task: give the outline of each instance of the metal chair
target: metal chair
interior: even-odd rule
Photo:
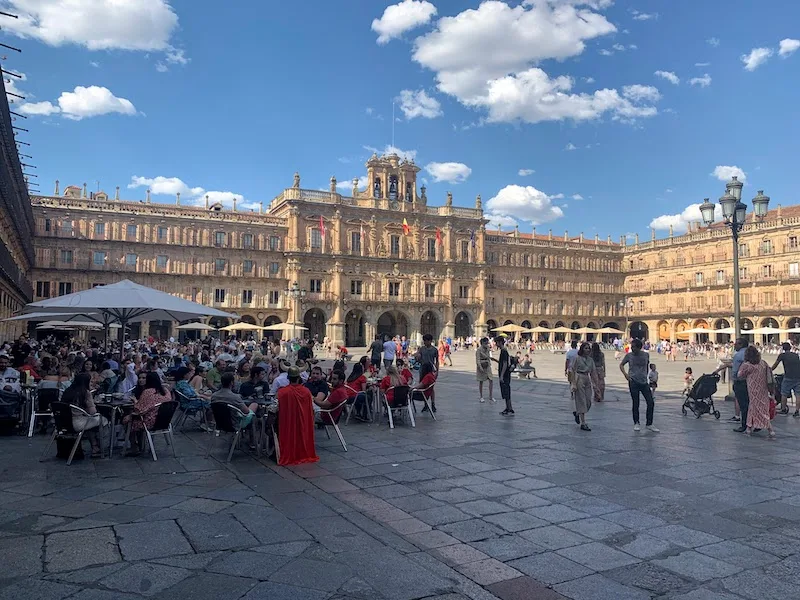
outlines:
[[[359,394],[362,394],[367,408],[368,419],[372,421],[372,410],[366,392],[360,392],[347,384],[344,384],[344,387],[348,392],[349,397],[344,408],[347,412],[347,416],[345,421],[345,425],[348,425],[351,417],[355,409]]]
[[[208,425],[206,417],[206,410],[204,407],[196,408],[187,407],[193,399],[188,398],[185,394],[173,389],[174,398],[179,404],[180,413],[175,419],[175,428],[181,431],[185,428],[186,422],[189,418],[197,419],[198,412],[200,416],[198,423],[199,428],[208,431]]]
[[[77,412],[81,415],[87,417],[91,417],[88,412],[77,406],[61,402],[55,402],[51,404],[52,413],[55,423],[54,433],[39,460],[40,462],[44,460],[50,449],[57,438],[68,439],[75,439],[67,461],[69,467],[79,446],[86,429],[76,431],[73,426],[72,421],[73,412]]]
[[[158,461],[154,445],[153,435],[164,435],[167,443],[172,449],[173,457],[176,458],[176,454],[174,442],[172,422],[175,413],[180,403],[174,401],[159,403],[152,407],[151,411],[157,411],[155,421],[152,428],[148,428],[143,418],[143,415],[132,415],[132,419],[138,419],[142,420],[145,434],[150,451],[154,461]],[[131,426],[129,423],[126,434],[126,448],[130,440]]]
[[[60,400],[61,392],[58,388],[46,388],[38,390],[33,400],[29,426],[28,433],[28,437],[32,437],[37,417],[52,417],[52,413],[50,409],[51,404]]]
[[[427,392],[434,388],[435,383],[423,389],[415,389],[412,391],[411,398],[414,412],[416,408],[414,404],[415,401],[422,401],[426,406],[428,411],[432,417],[434,421],[436,421],[436,417],[429,399],[427,396]]]
[[[345,440],[337,423],[341,416],[341,411],[346,403],[342,403],[344,404],[330,409],[319,409],[317,413],[321,415],[320,420],[328,439],[331,439],[328,427],[333,427],[345,452],[348,451]],[[339,411],[338,416],[334,419],[333,412]]]
[[[236,407],[231,404],[223,402],[215,402],[211,404],[211,408],[215,421],[215,427],[206,457],[210,456],[213,447],[214,439],[221,433],[229,433],[233,434],[233,440],[227,458],[226,462],[230,462],[234,451],[240,441],[242,432],[244,428],[240,426],[241,421],[246,415]]]
[[[393,414],[396,410],[402,414],[404,410],[408,412],[409,417],[412,427],[415,427],[414,411],[410,397],[410,387],[406,385],[404,386],[396,386],[388,388],[386,394],[381,394],[388,414],[390,429],[394,428]],[[388,401],[388,392],[393,391],[393,403],[391,406]]]

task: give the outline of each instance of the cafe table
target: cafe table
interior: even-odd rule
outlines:
[[[115,428],[118,415],[122,416],[133,411],[134,407],[133,402],[124,398],[125,395],[121,393],[115,393],[111,394],[102,394],[96,402],[96,407],[99,413],[107,418],[110,422],[109,445],[109,458],[112,458],[115,439]]]

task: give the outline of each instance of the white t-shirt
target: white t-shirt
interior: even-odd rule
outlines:
[[[390,340],[383,343],[384,358],[386,360],[394,360],[396,353],[396,345],[394,341]]]
[[[571,348],[566,354],[565,356],[568,363],[571,368],[573,364],[578,355],[578,349],[574,348]]]

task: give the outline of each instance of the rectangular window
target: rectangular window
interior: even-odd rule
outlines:
[[[361,236],[360,232],[351,232],[351,251],[354,253],[361,253]]]
[[[427,240],[427,257],[430,259],[436,259],[436,238],[432,238]]]
[[[158,255],[156,261],[157,267],[163,269],[167,268],[168,260],[168,256],[166,255]]]
[[[763,265],[761,269],[761,273],[763,277],[771,277],[773,273],[773,269],[772,265]]]
[[[214,243],[216,247],[222,247],[225,245],[225,241],[226,235],[224,232],[215,232],[214,237]]]
[[[469,241],[462,241],[460,245],[460,256],[461,260],[466,261],[469,259]]]
[[[506,298],[505,301],[505,310],[508,312],[512,312],[513,310],[514,303],[512,298]]]
[[[789,290],[788,295],[789,303],[793,306],[800,306],[800,290]]]
[[[37,281],[36,284],[36,297],[50,298],[50,282],[48,281],[42,282],[44,281]]]
[[[321,232],[319,228],[312,228],[310,232],[311,236],[310,245],[312,249],[322,249],[322,236]]]
[[[59,282],[58,287],[58,295],[61,296],[67,295],[72,293],[72,282]]]
[[[360,280],[351,280],[351,295],[356,295],[360,296],[362,294],[363,286],[363,282]]]
[[[789,276],[792,277],[796,277],[800,276],[800,263],[795,262],[793,263],[789,263],[788,268]]]
[[[719,284],[724,284],[726,280],[725,274],[725,270],[717,270],[716,273],[716,283]]]
[[[246,233],[242,235],[242,247],[245,249],[254,249],[254,235],[250,233]]]
[[[762,241],[761,246],[761,253],[764,254],[772,254],[772,249],[773,251],[771,240],[767,239]]]
[[[322,279],[310,279],[309,286],[309,293],[322,293]]]
[[[436,295],[436,284],[434,283],[426,283],[425,286],[425,298],[434,298]]]
[[[458,289],[459,298],[464,299],[470,298],[469,297],[469,295],[470,287],[465,285],[460,285]]]
[[[73,224],[71,220],[64,220],[61,224],[61,228],[64,234],[68,236],[72,236],[73,234]]]
[[[95,222],[94,232],[96,236],[104,236],[105,234],[105,223],[101,222],[97,222],[96,224]]]
[[[676,298],[676,308],[682,309],[683,307],[684,309],[684,298],[680,297]]]
[[[744,280],[748,278],[748,268],[746,267],[740,267],[739,270],[739,275],[740,279]]]
[[[132,241],[136,240],[137,234],[137,224],[128,224],[126,229],[126,233],[127,239]]]
[[[273,290],[268,292],[268,300],[269,304],[273,305],[277,305],[279,302],[280,296],[280,292],[275,290]]]
[[[698,286],[703,284],[703,274],[702,272],[699,272],[695,273],[695,282]]]
[[[242,304],[247,305],[252,304],[253,298],[253,291],[251,290],[243,290],[242,293]]]
[[[790,236],[788,239],[788,245],[789,249],[797,249],[798,247],[798,237],[796,236]]]
[[[281,247],[281,238],[278,236],[270,236],[269,241],[269,246],[271,251],[279,251]]]
[[[126,266],[136,266],[137,262],[137,255],[133,253],[128,253],[125,258],[125,262]]]
[[[524,289],[529,289],[530,285],[530,278],[529,276],[525,276],[523,281]]]
[[[45,232],[50,232],[51,230],[51,219],[47,218],[45,221],[44,226]]]
[[[216,288],[214,292],[214,303],[224,303],[226,296],[226,290],[222,288]]]
[[[747,257],[750,255],[749,250],[749,246],[745,243],[740,243],[738,248],[740,257]]]
[[[96,266],[101,266],[105,265],[106,259],[107,256],[105,252],[97,251],[93,251],[93,264]]]
[[[775,304],[775,292],[763,292],[763,298],[761,299],[761,303],[766,306],[769,307]]]
[[[73,250],[61,250],[60,253],[61,264],[73,264]]]
[[[749,293],[741,293],[740,296],[740,301],[742,306],[750,306],[751,304],[751,294]]]
[[[220,273],[224,272],[226,265],[226,260],[222,258],[216,258],[214,264],[214,269],[215,273]]]
[[[494,286],[495,282],[495,277],[493,273],[490,273],[488,276],[487,281],[488,285]]]
[[[279,273],[280,269],[280,263],[276,262],[271,262],[270,265],[269,270],[270,274],[275,275]]]
[[[248,274],[252,274],[254,270],[254,264],[252,260],[244,260],[243,263],[243,273]]]
[[[162,243],[168,241],[168,228],[165,226],[159,226],[157,229],[157,240]]]
[[[400,236],[396,235],[392,235],[390,238],[390,252],[392,256],[399,256],[400,252]]]
[[[392,297],[399,297],[400,293],[400,282],[388,282],[388,295]]]

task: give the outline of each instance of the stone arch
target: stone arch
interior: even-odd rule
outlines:
[[[531,322],[528,320],[524,320],[521,322],[521,326],[527,329],[533,328],[532,327]],[[520,338],[524,339],[528,339],[532,337],[532,333],[520,333]]]
[[[212,317],[209,321],[209,325],[218,329],[222,327],[228,326],[231,322],[230,318],[222,317]]]
[[[780,343],[780,334],[763,334],[762,339],[764,344],[771,343]],[[760,327],[767,327],[780,328],[777,320],[773,318],[768,317],[761,320]]]
[[[709,329],[710,327],[709,323],[704,319],[696,319],[693,324],[693,328],[702,328]]]
[[[705,343],[709,341],[709,337],[711,330],[709,323],[704,319],[696,319],[693,326],[695,328],[705,329],[709,331],[709,333],[701,333],[695,334],[695,340],[699,343]]]
[[[325,328],[327,320],[325,312],[318,308],[312,308],[307,310],[303,318],[303,326],[308,329],[302,333],[302,337],[310,339],[316,339],[321,342],[325,336]]]
[[[649,328],[644,322],[640,321],[633,321],[630,325],[629,329],[630,337],[642,340],[649,340]]]
[[[752,321],[748,318],[742,318],[740,324],[740,330],[742,336],[749,335],[747,336],[752,336],[753,334],[748,333],[748,331],[754,329],[754,325]],[[752,338],[746,338],[751,341],[752,341]]]
[[[399,311],[394,310],[382,313],[379,317],[376,324],[376,335],[394,337],[395,335],[409,337],[409,324],[408,319],[405,314]]]
[[[553,333],[553,337],[554,341],[566,341],[566,334],[562,333]],[[565,327],[565,323],[561,321],[557,321],[554,327],[554,328]]]
[[[464,311],[460,311],[455,318],[455,329],[454,333],[456,338],[465,338],[472,335],[471,319],[468,313]]]
[[[496,321],[494,319],[490,319],[488,320],[487,321],[487,328],[491,336],[492,330],[496,328],[498,326]]]
[[[508,325],[512,325],[515,323],[512,320],[508,319],[503,324],[504,326]]]
[[[570,326],[570,328],[574,330],[579,329],[581,328],[581,324],[577,321],[573,321]],[[576,333],[572,333],[574,334],[570,334],[571,338],[571,340],[580,340],[582,336],[582,334]]]
[[[668,322],[663,320],[657,324],[657,328],[659,340],[671,341],[671,328]]]
[[[726,329],[731,326],[729,321],[726,319],[717,319],[714,323],[714,329],[717,330],[722,329]],[[715,341],[718,343],[728,343],[731,339],[731,335],[727,333],[715,333]]]
[[[263,326],[269,326],[279,324],[283,322],[281,318],[275,315],[270,315],[263,321]],[[263,336],[269,339],[281,339],[282,335],[281,336],[282,332],[273,330],[267,330],[263,332]]]
[[[674,328],[676,340],[681,341],[689,341],[691,335],[684,332],[691,328],[688,323],[684,320],[678,320],[675,324]]]
[[[365,315],[360,309],[351,309],[345,317],[345,346],[359,347],[366,346],[365,325]]]
[[[423,313],[420,318],[420,331],[421,335],[432,335],[434,339],[435,344],[441,336],[441,328],[439,323],[439,319],[435,312],[428,310]]]
[[[249,315],[244,315],[240,317],[240,322],[255,325],[257,325],[256,319],[253,317]]]
[[[171,337],[172,322],[168,320],[151,320],[148,324],[148,335],[160,340],[167,340]]]
[[[788,318],[786,327],[789,329],[796,329],[800,328],[800,317]],[[796,343],[800,338],[800,333],[796,332],[787,334],[789,338]]]

